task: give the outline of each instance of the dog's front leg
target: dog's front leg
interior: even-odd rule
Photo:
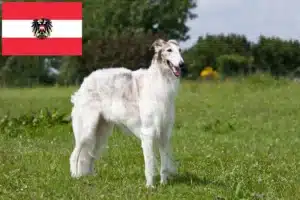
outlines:
[[[165,184],[167,183],[167,179],[169,174],[169,164],[170,166],[169,159],[170,161],[169,157],[171,152],[170,150],[169,137],[168,139],[166,135],[161,135],[159,143],[159,149],[161,161],[160,176],[160,182],[161,184]]]
[[[161,184],[166,184],[169,175],[173,175],[177,173],[177,167],[174,165],[172,153],[171,139],[174,122],[174,107],[172,107],[171,111],[170,120],[168,124],[166,124],[166,125],[160,134],[159,147],[160,154],[161,160],[161,167],[160,171],[161,181],[160,179]]]
[[[155,133],[153,129],[152,128],[142,129],[141,139],[143,152],[144,158],[145,167],[146,187],[154,187],[153,184],[154,184],[155,166],[155,161],[154,144],[154,137]]]
[[[160,176],[161,177],[160,182],[162,184],[166,184],[168,179],[169,175],[173,175],[177,173],[177,170],[174,162],[173,161],[172,150],[170,138],[163,135],[161,135],[161,138],[159,142],[159,150],[161,159],[161,163]]]

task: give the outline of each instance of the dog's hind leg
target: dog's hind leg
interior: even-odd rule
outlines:
[[[97,110],[89,108],[84,108],[81,112],[76,109],[73,110],[72,115],[72,125],[75,138],[75,147],[71,155],[70,160],[70,168],[72,177],[78,177],[90,174],[93,172],[93,163],[95,159],[93,153],[94,150],[97,145],[96,140],[97,142],[97,132],[99,121],[99,117],[100,113]]]
[[[96,143],[92,152],[94,158],[97,159],[98,159],[106,148],[106,147],[108,140],[109,137],[112,133],[114,125],[108,122],[103,119],[100,119],[98,125],[98,127],[96,135]]]

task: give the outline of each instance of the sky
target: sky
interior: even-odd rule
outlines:
[[[248,39],[255,42],[260,35],[271,36],[277,36],[286,39],[300,39],[300,0],[198,0],[198,6],[193,10],[198,16],[196,19],[187,21],[187,26],[191,28],[188,34],[192,38],[182,44],[183,48],[187,48],[193,45],[197,40],[199,36],[205,36],[208,32],[209,34],[232,33],[245,34]]]

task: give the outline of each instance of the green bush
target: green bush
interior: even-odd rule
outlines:
[[[51,127],[55,125],[70,123],[70,116],[67,115],[63,113],[61,113],[56,110],[51,111],[46,108],[42,109],[37,112],[27,113],[23,115],[16,117],[12,117],[8,115],[8,114],[1,117],[0,120],[0,133],[10,137],[16,137],[21,133],[25,132],[24,130],[28,127],[39,129],[37,128],[41,127]]]
[[[245,74],[249,73],[251,65],[251,59],[247,58],[247,57],[235,54],[228,54],[230,55],[225,54],[225,55],[218,56],[216,60],[217,70],[218,72],[225,76],[231,76]]]

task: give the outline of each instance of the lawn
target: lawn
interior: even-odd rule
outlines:
[[[12,136],[0,131],[0,199],[32,200],[43,199],[56,200],[63,199],[67,200],[96,199],[188,199],[273,199],[300,199],[300,130],[300,84],[285,81],[261,80],[255,78],[247,80],[229,81],[221,83],[210,82],[206,83],[184,81],[182,85],[177,101],[176,123],[172,140],[176,159],[179,163],[179,174],[166,186],[159,185],[153,190],[145,189],[143,158],[139,141],[133,137],[124,135],[116,129],[109,141],[109,148],[103,158],[96,163],[96,176],[89,176],[77,180],[70,177],[69,166],[69,157],[72,150],[74,141],[70,124],[55,124],[50,127],[46,126],[29,127]],[[9,112],[10,117],[25,115],[43,108],[56,109],[63,113],[69,113],[71,108],[70,96],[76,87],[66,88],[53,87],[51,88],[16,89],[0,89],[0,119]]]

